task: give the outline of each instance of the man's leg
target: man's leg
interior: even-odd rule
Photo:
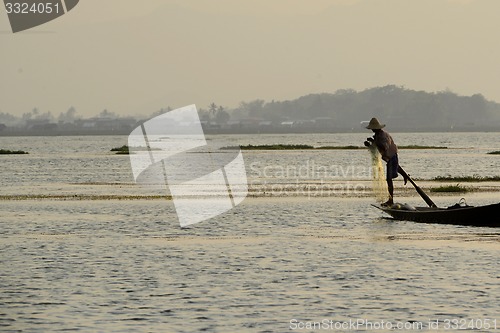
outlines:
[[[394,190],[393,186],[393,182],[392,178],[387,177],[389,178],[386,179],[387,181],[389,196],[389,200],[383,203],[382,202],[382,206],[392,206],[393,204],[393,194]]]
[[[382,206],[391,206],[393,203],[393,197],[394,191],[393,182],[393,178],[397,177],[398,169],[398,161],[397,154],[394,156],[388,161],[387,162],[386,179],[388,187],[388,191],[390,196],[388,201],[382,204]]]
[[[391,179],[387,179],[388,189],[388,190],[390,196],[388,202],[387,200],[387,204],[393,204],[393,194],[394,190],[393,185],[393,180]]]
[[[398,165],[398,173],[402,175],[404,179],[404,185],[406,185],[409,178],[409,177],[403,169]]]

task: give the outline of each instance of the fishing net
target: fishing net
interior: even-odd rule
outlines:
[[[372,169],[372,185],[373,191],[376,201],[381,203],[386,201],[388,197],[388,189],[384,171],[384,165],[380,154],[377,149],[375,145],[371,145],[369,149],[371,155]]]

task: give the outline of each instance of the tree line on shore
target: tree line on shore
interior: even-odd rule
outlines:
[[[266,120],[277,121],[284,119],[303,119],[307,120],[331,118],[337,126],[347,128],[354,126],[373,117],[377,117],[392,127],[427,130],[460,127],[487,127],[496,126],[500,131],[500,104],[493,101],[488,101],[480,94],[475,94],[471,96],[460,96],[450,91],[432,92],[418,91],[392,85],[381,87],[371,88],[358,92],[351,89],[339,90],[334,93],[328,93],[310,94],[291,101],[276,101],[266,102],[262,100],[257,100],[250,102],[242,102],[238,108],[232,110],[231,116],[246,116],[262,118]]]
[[[231,108],[212,103],[208,106],[199,108],[200,119],[205,123],[221,125],[250,124],[257,126],[261,124],[279,126],[283,124],[327,124],[339,128],[350,128],[358,126],[360,122],[376,117],[394,128],[413,130],[438,130],[458,128],[480,129],[484,128],[500,130],[500,103],[487,100],[480,94],[461,96],[450,91],[430,92],[412,90],[400,86],[389,85],[359,91],[344,89],[331,93],[320,93],[305,95],[294,100],[278,101],[266,101],[259,99],[247,102],[241,102],[237,107]],[[39,121],[58,123],[74,123],[82,120],[74,107],[70,107],[66,112],[62,112],[56,117],[49,112],[42,112],[36,108],[18,117],[0,111],[0,125],[21,127]],[[93,118],[102,119],[114,119],[125,118],[116,113],[105,110]],[[147,119],[173,109],[167,106],[143,118]]]

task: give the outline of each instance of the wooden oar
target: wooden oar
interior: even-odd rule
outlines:
[[[409,180],[410,182],[415,188],[418,193],[422,198],[429,206],[430,207],[437,207],[435,204],[423,191],[409,176],[401,166],[399,166],[398,172],[405,178]]]

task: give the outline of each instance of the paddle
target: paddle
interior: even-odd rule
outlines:
[[[430,207],[437,207],[435,204],[423,191],[409,176],[401,166],[399,166],[398,172],[405,178],[409,180],[410,182],[415,188],[418,193],[422,198],[429,206]]]

